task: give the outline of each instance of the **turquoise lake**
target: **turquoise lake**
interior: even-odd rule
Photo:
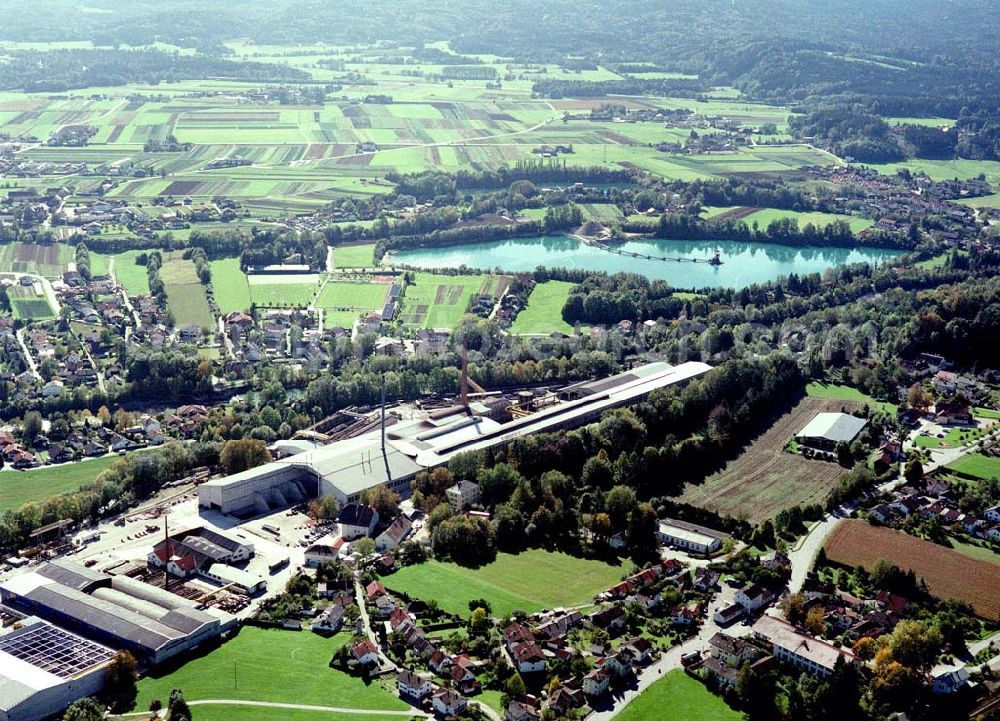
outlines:
[[[613,273],[625,271],[642,274],[651,279],[661,279],[678,288],[724,287],[738,289],[794,273],[803,275],[842,265],[864,262],[878,264],[899,255],[900,251],[872,248],[795,248],[776,244],[729,242],[656,240],[632,241],[616,246],[624,251],[675,258],[709,259],[719,250],[724,265],[659,260],[630,257],[585,244],[574,238],[563,236],[546,236],[402,251],[395,253],[391,262],[426,269],[454,268],[464,266],[472,269],[527,273],[539,266],[572,268]]]

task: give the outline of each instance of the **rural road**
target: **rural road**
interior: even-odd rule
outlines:
[[[16,331],[15,335],[23,354],[25,360],[29,367],[31,373],[36,379],[41,380],[42,379],[34,359],[29,350],[24,340],[24,329],[22,328]]]
[[[800,592],[816,557],[828,537],[844,518],[844,517],[827,514],[821,521],[817,522],[801,540],[795,549],[788,552],[788,556],[792,567],[792,571],[788,586],[790,594]]]

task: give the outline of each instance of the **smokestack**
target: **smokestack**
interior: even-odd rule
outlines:
[[[164,565],[164,589],[169,591],[169,564],[172,553],[170,544],[168,528],[168,517],[167,513],[164,513],[164,534],[166,558]]]
[[[463,337],[462,350],[462,358],[460,390],[460,397],[459,404],[464,408],[468,409],[468,356],[467,339]]]
[[[381,380],[381,449],[385,467],[386,477],[386,482],[391,485],[393,481],[386,450],[385,439],[386,411],[386,398],[385,375],[383,374]]]

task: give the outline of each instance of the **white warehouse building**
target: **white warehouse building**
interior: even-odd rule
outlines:
[[[563,389],[556,400],[534,413],[503,423],[486,416],[488,409],[475,403],[440,410],[418,419],[401,421],[386,429],[384,451],[379,430],[302,452],[226,478],[211,480],[198,487],[200,508],[240,516],[258,515],[319,495],[333,495],[342,506],[358,502],[365,491],[383,485],[405,497],[409,495],[411,482],[418,473],[447,464],[451,458],[460,453],[501,447],[515,439],[545,432],[575,428],[598,420],[605,411],[640,403],[654,390],[689,381],[711,370],[707,363],[687,362],[675,366],[657,361],[605,379],[576,384]]]

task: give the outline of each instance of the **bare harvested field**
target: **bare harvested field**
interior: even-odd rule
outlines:
[[[939,598],[952,599],[969,603],[981,617],[993,620],[1000,619],[1000,566],[983,560],[977,560],[953,550],[895,530],[873,526],[862,520],[847,520],[840,525],[826,542],[825,553],[830,561],[850,566],[863,566],[869,570],[881,559],[887,560],[925,580],[931,593]]]
[[[711,219],[715,223],[734,222],[743,219],[757,212],[758,208],[746,207],[739,207],[720,214]]]
[[[806,397],[755,440],[737,458],[699,485],[688,485],[678,500],[725,515],[744,517],[752,523],[760,522],[791,506],[822,502],[846,470],[834,463],[808,459],[785,452],[784,448],[796,433],[804,427],[817,412],[838,411],[843,407],[852,408],[858,405],[849,402]]]

